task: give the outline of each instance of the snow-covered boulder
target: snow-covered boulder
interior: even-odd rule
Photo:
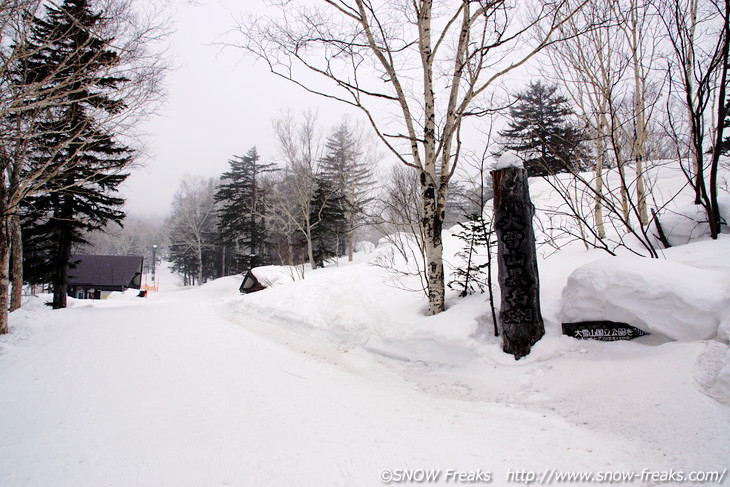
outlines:
[[[595,261],[579,267],[570,275],[563,291],[561,317],[563,322],[602,320],[625,322],[648,332],[660,334],[673,339],[707,339],[715,337],[720,326],[730,313],[730,277],[726,271],[701,269],[672,261],[634,257],[613,257]]]

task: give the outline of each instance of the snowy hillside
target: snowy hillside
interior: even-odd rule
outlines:
[[[142,300],[129,293],[104,301],[73,301],[73,308],[51,312],[35,297],[11,316],[12,332],[0,340],[0,486],[163,486],[375,486],[432,470],[439,484],[486,483],[497,485],[556,480],[563,474],[586,474],[563,484],[588,485],[608,479],[619,485],[656,486],[690,473],[707,485],[708,472],[720,472],[726,482],[730,445],[730,355],[727,344],[730,308],[730,235],[715,241],[704,240],[664,251],[662,262],[627,256],[615,257],[574,244],[539,261],[546,334],[528,357],[518,361],[500,351],[485,294],[460,299],[451,291],[446,313],[426,318],[423,295],[402,289],[418,283],[394,280],[389,271],[371,264],[387,246],[356,254],[355,261],[306,272],[303,280],[279,267],[260,270],[273,287],[254,294],[239,296],[240,276],[228,277],[191,290],[173,285],[175,278],[162,269],[160,292]],[[654,334],[628,342],[581,341],[560,335],[560,323],[568,318],[628,319]],[[460,242],[447,233],[444,255],[453,267]],[[548,200],[535,196],[538,209]]]

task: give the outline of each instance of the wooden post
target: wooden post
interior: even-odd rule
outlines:
[[[492,172],[494,186],[494,212],[496,232],[498,241],[498,276],[501,293],[501,304],[499,316],[499,325],[503,341],[503,350],[518,359],[529,354],[532,346],[544,335],[544,326],[540,309],[538,272],[534,232],[532,224],[534,209],[529,196],[527,171],[520,167],[507,167]]]

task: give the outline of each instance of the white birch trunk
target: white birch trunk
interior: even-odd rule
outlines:
[[[8,311],[9,301],[9,261],[10,253],[9,224],[7,216],[0,221],[0,335],[5,334],[9,332],[9,315]]]

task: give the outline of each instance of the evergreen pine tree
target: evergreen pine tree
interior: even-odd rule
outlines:
[[[453,290],[458,291],[461,298],[478,291],[483,293],[488,283],[487,274],[490,265],[489,261],[477,263],[480,249],[486,249],[491,243],[491,230],[481,214],[475,213],[466,215],[466,221],[459,223],[460,230],[454,235],[464,242],[463,248],[455,255],[464,260],[464,266],[456,268],[452,274],[452,279],[447,286]]]
[[[221,176],[222,181],[215,195],[215,200],[219,205],[218,212],[221,237],[224,247],[232,250],[226,266],[226,272],[239,273],[251,268],[269,263],[266,240],[267,232],[264,215],[265,196],[262,185],[262,176],[266,173],[274,171],[274,164],[261,164],[259,154],[254,146],[243,156],[235,156],[229,161],[230,169]]]
[[[326,154],[320,161],[321,175],[328,180],[332,186],[341,196],[341,207],[346,224],[346,239],[345,243],[350,261],[354,250],[355,240],[355,232],[362,219],[366,207],[372,200],[370,193],[373,183],[373,169],[366,162],[361,160],[360,144],[349,125],[344,121],[327,140],[325,146]]]
[[[317,183],[310,207],[311,232],[313,257],[317,267],[323,267],[326,260],[344,253],[344,246],[347,233],[347,223],[345,215],[343,197],[332,184],[328,178],[317,178]]]
[[[525,91],[518,94],[516,103],[509,111],[511,119],[508,123],[508,128],[499,134],[506,139],[505,149],[514,151],[523,158],[529,176],[541,176],[571,171],[583,167],[585,157],[582,147],[584,136],[583,131],[576,127],[570,120],[573,111],[569,105],[568,99],[557,92],[557,86],[543,84],[538,81],[530,83]]]
[[[115,191],[128,175],[124,171],[133,160],[133,152],[99,124],[100,113],[112,114],[123,107],[124,102],[112,95],[127,81],[121,77],[108,75],[110,69],[120,62],[119,56],[111,46],[112,39],[103,38],[98,33],[103,18],[101,13],[93,13],[87,0],[65,0],[61,5],[48,7],[45,18],[35,18],[28,45],[30,54],[15,69],[17,83],[42,84],[41,98],[48,97],[33,114],[37,128],[29,144],[31,148],[27,171],[47,171],[53,175],[37,195],[26,199],[23,206],[25,243],[29,253],[33,256],[26,269],[31,281],[45,280],[52,283],[54,296],[52,305],[55,309],[65,307],[72,246],[83,242],[84,232],[101,229],[109,222],[121,223],[124,216],[121,207],[124,201]]]

